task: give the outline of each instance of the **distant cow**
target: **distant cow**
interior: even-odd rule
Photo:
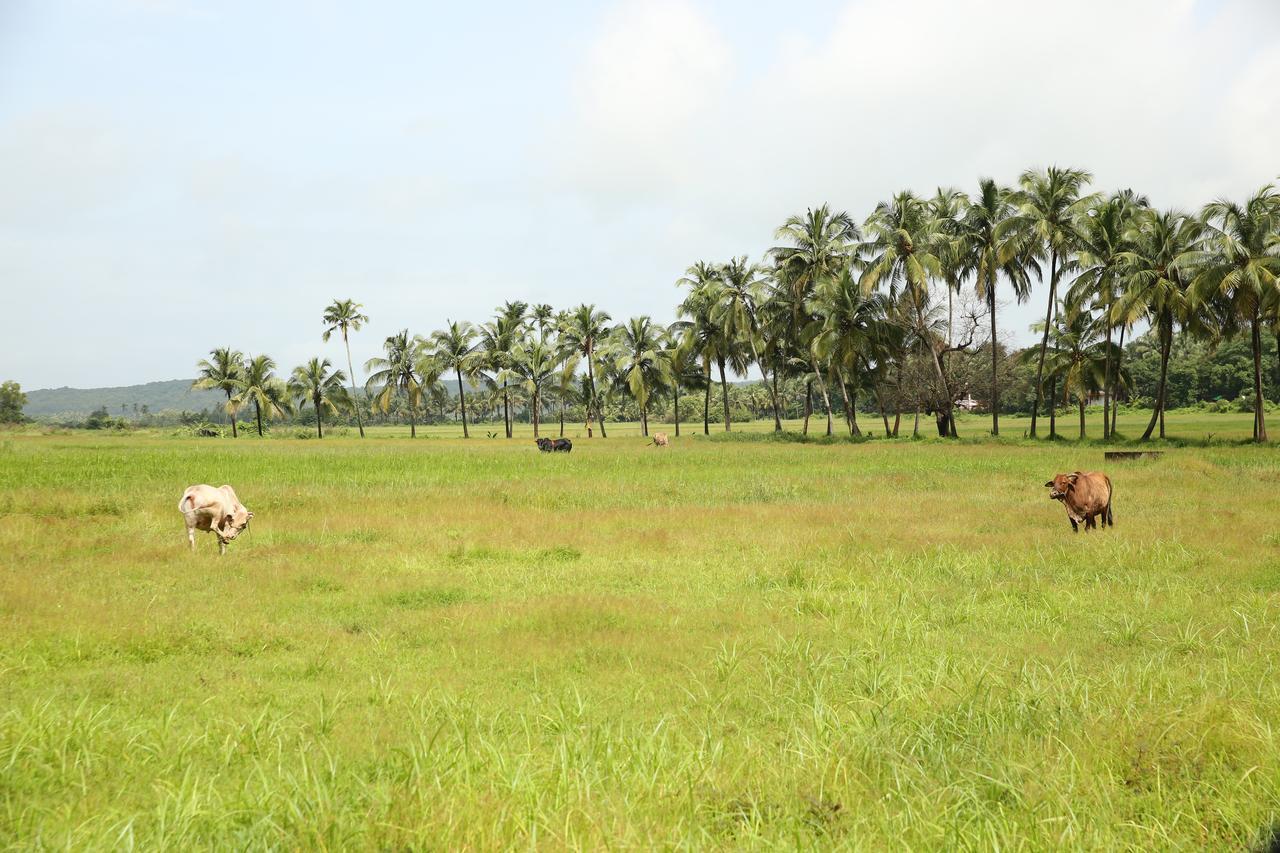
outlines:
[[[539,438],[534,441],[541,452],[572,452],[572,444],[570,440],[566,438],[548,439],[550,438]]]
[[[1112,507],[1112,484],[1108,475],[1098,472],[1076,472],[1068,474],[1058,474],[1044,485],[1050,489],[1049,499],[1062,501],[1074,532],[1078,532],[1078,524],[1083,521],[1086,531],[1097,526],[1097,518],[1101,518],[1104,526],[1114,526]]]
[[[665,447],[669,446],[669,440],[668,435],[664,432],[657,432],[653,435],[652,444],[659,447]]]
[[[189,486],[184,492],[178,508],[184,514],[191,551],[195,551],[195,533],[196,529],[214,532],[218,538],[220,554],[225,554],[226,543],[233,540],[246,529],[254,515],[241,504],[233,488],[227,484],[217,488],[204,484]]]

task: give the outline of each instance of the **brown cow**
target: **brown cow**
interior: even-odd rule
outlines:
[[[178,508],[184,514],[191,551],[195,551],[195,533],[196,529],[214,532],[218,538],[220,554],[225,554],[227,542],[232,541],[247,528],[254,514],[241,504],[233,488],[227,484],[217,488],[204,484],[189,486],[184,492]]]
[[[1113,487],[1110,479],[1105,473],[1077,471],[1069,474],[1058,474],[1044,485],[1050,489],[1050,499],[1061,501],[1066,509],[1073,531],[1078,533],[1078,523],[1084,522],[1086,531],[1097,526],[1097,518],[1101,517],[1104,526],[1114,526],[1112,507]]]

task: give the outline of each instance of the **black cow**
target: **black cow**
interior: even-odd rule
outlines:
[[[558,439],[538,438],[535,441],[540,451],[545,452],[571,452],[572,448],[572,442],[568,439],[562,438]]]
[[[538,438],[534,440],[540,452],[553,452],[553,441],[548,438]]]

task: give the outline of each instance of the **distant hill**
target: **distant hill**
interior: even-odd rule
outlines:
[[[167,410],[183,410],[198,411],[219,406],[225,399],[221,392],[190,389],[192,379],[179,379],[128,386],[90,389],[81,389],[68,387],[27,391],[28,401],[23,411],[28,417],[37,418],[59,415],[86,415],[104,405],[112,416],[133,415],[135,403],[140,411],[144,404],[152,414]]]

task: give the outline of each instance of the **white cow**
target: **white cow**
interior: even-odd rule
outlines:
[[[659,447],[665,447],[669,446],[669,440],[668,435],[664,432],[656,432],[652,439],[652,444]]]
[[[189,486],[184,492],[178,508],[184,514],[191,551],[195,550],[195,530],[213,531],[219,539],[219,554],[225,554],[226,543],[234,539],[247,528],[254,515],[241,504],[233,488],[229,484],[217,488],[204,484]]]

